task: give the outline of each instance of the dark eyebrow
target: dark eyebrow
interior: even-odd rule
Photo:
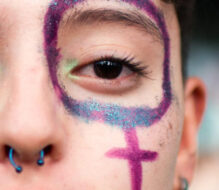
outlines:
[[[132,26],[137,28],[152,35],[156,40],[161,41],[162,41],[161,33],[158,27],[154,22],[144,15],[137,11],[128,11],[109,9],[104,8],[100,8],[98,9],[77,10],[72,13],[73,14],[68,14],[66,18],[61,23],[63,26],[71,24],[87,24],[104,23],[102,22],[109,23],[117,23],[122,24],[125,26]]]

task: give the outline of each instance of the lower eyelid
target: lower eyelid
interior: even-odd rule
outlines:
[[[84,76],[72,75],[71,80],[76,84],[84,88],[95,92],[102,93],[114,93],[112,94],[119,93],[123,93],[132,89],[133,88],[135,88],[138,83],[139,78],[137,74],[134,73],[128,76],[122,77],[119,79],[110,80],[97,78],[88,76]]]

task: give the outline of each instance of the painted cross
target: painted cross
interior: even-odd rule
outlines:
[[[130,169],[132,186],[132,190],[141,190],[142,176],[142,167],[141,162],[146,161],[144,162],[149,162],[153,161],[157,158],[158,154],[157,152],[147,151],[139,149],[138,139],[136,134],[136,130],[134,129],[127,130],[127,128],[124,132],[127,145],[127,148],[117,148],[113,149],[106,153],[106,156],[113,158],[128,160],[128,162]]]

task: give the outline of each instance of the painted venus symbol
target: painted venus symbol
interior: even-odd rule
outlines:
[[[55,91],[63,103],[66,109],[70,114],[81,117],[87,120],[100,121],[121,128],[124,134],[127,146],[126,148],[114,148],[106,153],[107,157],[127,160],[130,168],[131,182],[132,190],[141,190],[142,178],[142,166],[141,162],[149,162],[153,161],[158,157],[158,153],[153,151],[140,150],[136,131],[136,127],[150,127],[161,119],[168,109],[171,103],[171,89],[169,69],[170,48],[169,41],[169,37],[163,16],[159,10],[150,0],[120,0],[129,3],[146,12],[150,18],[158,27],[163,39],[164,49],[163,72],[163,81],[162,83],[163,97],[157,108],[149,108],[148,106],[140,107],[124,107],[113,104],[104,104],[94,101],[79,101],[69,97],[65,91],[61,87],[58,81],[57,74],[57,66],[59,63],[61,57],[59,49],[57,49],[58,28],[63,15],[68,9],[72,8],[77,4],[82,2],[85,0],[52,0],[45,17],[44,33],[45,39],[45,52],[48,62],[50,75]]]

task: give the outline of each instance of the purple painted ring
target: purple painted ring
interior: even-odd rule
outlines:
[[[172,96],[171,91],[170,74],[169,70],[170,56],[170,43],[169,36],[167,30],[165,21],[163,16],[156,6],[152,2],[148,0],[122,0],[122,1],[130,3],[143,10],[147,13],[152,20],[156,23],[159,28],[163,38],[164,46],[163,75],[163,81],[162,83],[163,97],[157,108],[149,108],[148,106],[138,107],[124,107],[113,104],[104,104],[94,101],[79,101],[72,98],[68,96],[66,92],[61,87],[58,81],[57,74],[57,66],[61,57],[59,49],[57,49],[57,43],[58,31],[59,25],[63,15],[68,9],[73,8],[77,4],[82,2],[85,0],[53,0],[49,7],[45,17],[44,33],[45,37],[45,52],[47,59],[49,67],[50,76],[54,87],[65,107],[68,112],[73,115],[78,116],[86,120],[101,121],[105,123],[123,128],[134,128],[140,126],[144,126],[148,127],[159,121],[168,109],[171,103]]]

